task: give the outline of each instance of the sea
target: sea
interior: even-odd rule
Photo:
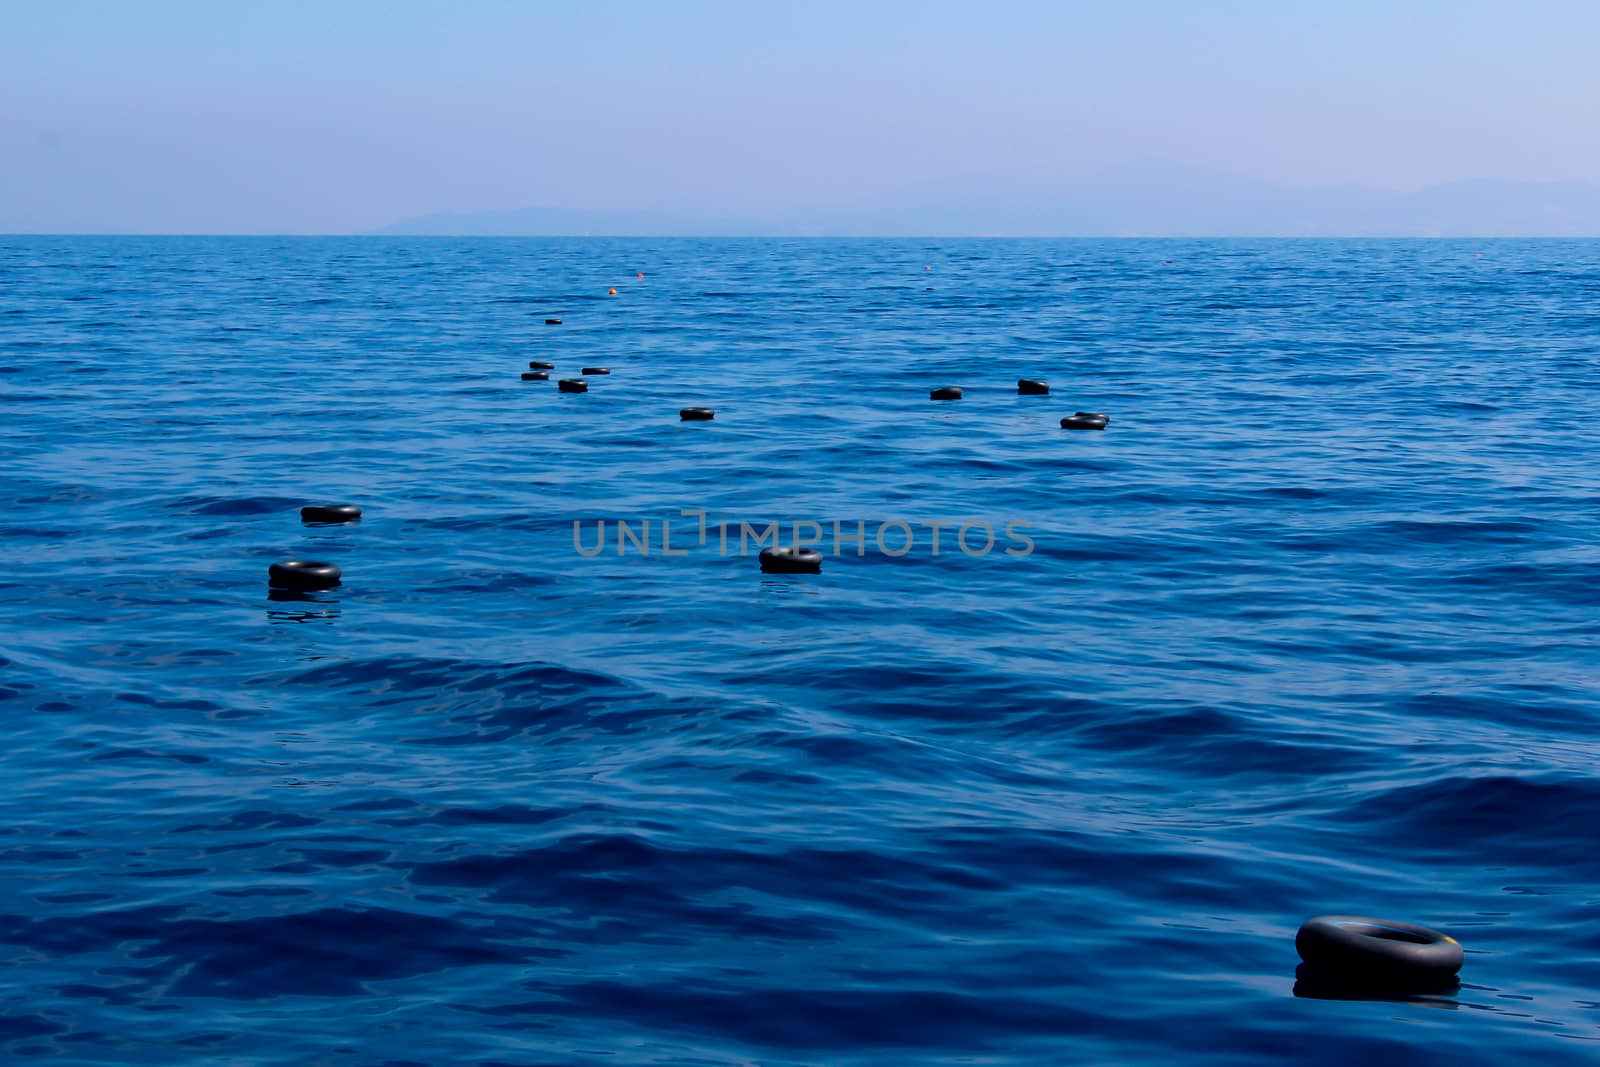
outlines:
[[[65,1065],[1159,1065],[1600,1063],[1600,241],[1556,240],[1200,240],[0,237],[0,1058]],[[1423,993],[1321,989],[1297,977],[1296,929],[1324,913],[1420,922],[1464,945],[1459,988]],[[320,592],[269,589],[268,566],[293,559],[335,563],[343,584]],[[760,551],[800,543],[822,553],[820,573],[763,574]],[[300,507],[355,503],[358,523],[307,525]],[[1107,415],[1105,430],[1062,429],[1077,411]]]

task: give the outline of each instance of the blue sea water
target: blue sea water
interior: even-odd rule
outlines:
[[[75,1064],[1104,1064],[1589,1063],[1600,1061],[1600,543],[1600,242],[73,239],[0,237],[0,699],[0,1048],[9,1060]],[[1296,926],[1329,911],[1406,918],[1453,933],[1468,953],[1458,992],[1377,1000],[1296,995]],[[822,539],[821,575],[762,576],[749,537],[773,524]],[[267,564],[294,556],[338,563],[344,585],[298,598],[268,594]],[[302,526],[300,504],[358,502],[360,524]],[[1104,433],[1059,429],[1078,409],[1111,416]],[[555,380],[597,364],[587,395],[559,394]],[[550,382],[519,381],[530,359],[556,363]],[[1022,376],[1049,379],[1050,397],[1018,397]],[[689,404],[715,407],[714,423],[679,423]]]

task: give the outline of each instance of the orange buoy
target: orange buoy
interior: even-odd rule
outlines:
[[[617,291],[614,287],[608,290],[608,295],[617,295]]]

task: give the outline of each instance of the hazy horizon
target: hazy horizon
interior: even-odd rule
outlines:
[[[1600,94],[1600,75],[1587,52],[1600,27],[1600,7],[1554,0],[1529,6],[1431,1],[1304,10],[1233,1],[1202,7],[1148,0],[1108,9],[1020,3],[999,15],[954,3],[764,10],[723,3],[577,5],[489,0],[456,9],[423,2],[254,5],[68,1],[0,12],[0,233],[358,234],[434,216],[533,213],[699,220],[717,226],[858,232],[878,219],[891,236],[923,219],[951,219],[954,233],[1085,224],[1193,235],[1217,228],[1316,233],[1339,226],[1455,233],[1479,219],[1489,232],[1600,234],[1600,145],[1585,103]],[[1096,174],[1210,175],[1219,204],[1165,176],[1133,191],[1083,185]],[[1468,181],[1479,186],[1471,203],[1424,203],[1430,191]],[[1545,204],[1538,183],[1570,183],[1562,204]]]

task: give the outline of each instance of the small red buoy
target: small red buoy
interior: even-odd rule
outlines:
[[[640,272],[636,274],[636,278],[642,279],[646,276],[641,272]]]

